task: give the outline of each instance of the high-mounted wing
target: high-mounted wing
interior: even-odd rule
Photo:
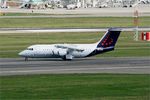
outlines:
[[[79,49],[76,45],[64,44],[58,44],[54,46],[57,48],[67,49],[67,51],[76,51],[81,52],[85,50],[80,48]]]

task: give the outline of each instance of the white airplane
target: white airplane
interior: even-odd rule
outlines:
[[[110,28],[104,35],[101,39],[101,40],[95,43],[89,44],[50,44],[52,45],[47,44],[35,45],[30,46],[25,50],[19,53],[20,56],[25,57],[25,60],[28,60],[28,58],[62,58],[64,60],[72,60],[74,58],[81,58],[93,56],[99,54],[110,51],[114,50],[115,45],[117,41],[121,31],[121,29],[117,28]]]

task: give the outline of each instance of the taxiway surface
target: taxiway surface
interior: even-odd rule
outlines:
[[[106,31],[109,29],[107,28],[0,28],[0,34],[3,33],[1,34],[6,33],[44,33],[49,32],[47,33],[52,32],[99,32]],[[119,27],[123,30],[121,31],[135,31],[135,27]],[[138,29],[136,30],[141,31],[150,31],[150,27],[138,27]]]
[[[131,57],[124,58],[116,57],[118,58],[113,57],[109,58],[105,57],[103,58],[91,58],[79,59],[75,59],[71,61],[63,61],[60,59],[29,59],[29,61],[24,61],[24,59],[22,58],[0,58],[0,75],[16,75],[35,74],[51,74],[70,73],[121,73],[140,74],[150,74],[150,58],[148,57],[135,57],[129,58]]]

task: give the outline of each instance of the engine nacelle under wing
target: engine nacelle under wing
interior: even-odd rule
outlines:
[[[66,55],[67,54],[67,50],[63,49],[58,49],[54,51],[53,50],[53,55],[56,55],[61,56],[61,57]]]
[[[58,53],[59,56],[65,56],[67,53],[67,51],[65,50],[60,50]]]

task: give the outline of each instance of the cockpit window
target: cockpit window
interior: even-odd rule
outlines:
[[[33,50],[33,48],[27,48],[27,50]]]

